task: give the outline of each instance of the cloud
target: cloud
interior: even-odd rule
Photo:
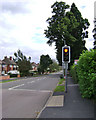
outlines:
[[[0,2],[1,7],[0,14],[0,59],[4,59],[2,58],[7,55],[8,56],[12,55],[13,56],[15,51],[16,52],[19,48],[26,56],[30,56],[32,57],[32,61],[39,62],[40,55],[45,54],[49,54],[52,59],[56,59],[56,55],[55,52],[56,52],[54,43],[52,47],[49,47],[46,43],[48,39],[46,38],[45,37],[44,33],[44,29],[46,29],[48,24],[46,22],[47,18],[52,16],[51,10],[52,12],[51,6],[56,0],[13,0],[3,0],[1,1]],[[94,19],[94,0],[86,0],[88,1],[80,0],[78,3],[78,0],[66,0],[68,1],[63,1],[70,5],[74,2],[79,10],[80,10],[83,17],[84,18],[88,18],[88,19],[91,24],[90,28],[89,29],[89,38],[85,40],[87,41],[86,45],[88,48],[92,48],[93,42],[92,34],[92,30],[94,27],[93,21]],[[60,1],[62,0],[58,0],[56,1]]]
[[[92,49],[93,48],[93,44],[94,40],[90,38],[86,40],[87,42],[86,41],[86,46],[88,49]]]
[[[39,62],[40,58],[40,57],[42,54],[45,55],[49,54],[52,59],[56,59],[55,49],[54,46],[50,47],[46,44],[35,44],[35,43],[31,46],[26,48],[24,47],[23,46],[22,50],[26,55],[30,55],[32,57],[32,61],[34,61]],[[27,51],[26,52],[26,50],[27,50]]]
[[[12,0],[14,1],[9,1],[3,0],[5,1],[1,1],[1,8],[2,12],[11,12],[13,14],[23,13],[24,14],[30,12],[27,7],[28,1],[20,1]]]

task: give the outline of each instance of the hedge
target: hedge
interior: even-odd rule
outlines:
[[[77,66],[77,73],[79,81],[79,85],[80,91],[82,95],[82,97],[89,98],[95,98],[96,100],[96,50],[92,50],[88,51],[83,51],[83,52],[79,58],[79,60]]]
[[[73,64],[70,69],[70,73],[73,79],[74,79],[74,83],[78,83],[78,79],[77,72],[77,65]]]

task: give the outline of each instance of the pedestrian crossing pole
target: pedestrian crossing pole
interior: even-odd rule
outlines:
[[[65,91],[67,94],[67,72],[68,62],[66,62],[65,65]]]
[[[63,73],[63,77],[65,77],[65,91],[67,94],[67,75],[68,63],[70,63],[70,46],[69,46],[66,45],[62,47],[62,63]]]

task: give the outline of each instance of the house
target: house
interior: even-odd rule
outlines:
[[[1,61],[0,59],[0,80],[3,80],[10,79],[10,75],[8,75],[8,71],[9,72],[13,74],[16,74],[18,78],[19,76],[20,78],[20,74],[18,70],[17,72],[18,69],[18,66],[17,65],[12,58],[13,57],[7,58],[7,56],[5,56],[5,58]],[[17,73],[18,73],[18,74],[17,75]]]
[[[0,60],[0,80],[3,80],[10,79],[10,76],[6,74],[5,75],[7,68],[6,63],[5,62]]]
[[[0,76],[3,74],[5,74],[6,68],[6,63],[4,61],[0,60]]]
[[[2,70],[3,74],[5,74],[9,71],[13,70],[17,70],[18,67],[12,58],[13,57],[7,58],[7,56],[5,56],[5,57],[2,61]]]
[[[38,68],[39,64],[37,64],[34,62],[32,62],[32,71],[38,71]]]

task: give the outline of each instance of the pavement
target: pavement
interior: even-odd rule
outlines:
[[[79,86],[78,84],[74,84],[73,78],[69,77],[68,76],[67,93],[61,92],[57,92],[53,93],[53,94],[48,101],[44,108],[43,108],[41,113],[39,114],[37,118],[41,120],[43,119],[41,118],[46,119],[51,118],[51,119],[53,118],[55,120],[55,119],[59,119],[61,118],[67,120],[67,119],[74,120],[96,120],[96,118],[94,118],[96,114],[95,115],[96,111],[96,105],[93,101],[88,99],[82,98],[79,90]]]

